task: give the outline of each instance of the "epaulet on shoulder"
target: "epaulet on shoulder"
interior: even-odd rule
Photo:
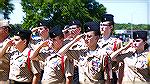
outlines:
[[[146,50],[143,54],[150,56],[150,51]]]
[[[145,54],[146,52],[149,57],[150,57],[150,51],[146,51]]]
[[[9,41],[7,40],[11,40],[7,38],[7,39],[4,40],[3,43]]]
[[[145,52],[145,54],[150,54],[149,52]]]

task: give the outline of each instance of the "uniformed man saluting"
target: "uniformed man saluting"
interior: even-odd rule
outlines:
[[[72,63],[68,61],[71,60],[64,55],[66,54],[62,55],[59,55],[61,54],[57,52],[61,49],[61,48],[63,45],[64,36],[62,30],[60,26],[56,26],[50,30],[49,34],[50,38],[49,39],[45,41],[40,43],[34,51],[33,55],[31,55],[31,59],[34,60],[41,60],[45,62],[44,67],[44,71],[42,79],[42,84],[64,84],[66,79],[69,79],[69,81],[66,81],[72,83],[72,78],[71,78],[73,75],[73,63],[71,64],[68,63]]]
[[[8,41],[4,43],[4,45],[0,51],[0,57],[7,57],[9,59],[10,65],[10,70],[9,74],[10,84],[37,84],[39,76],[40,71],[39,67],[40,69],[38,62],[34,61],[30,61],[29,57],[31,52],[29,48],[28,47],[29,42],[31,38],[31,31],[23,30],[19,31],[19,32],[15,34],[14,38],[12,40],[8,40]]]
[[[99,45],[97,43],[99,39],[100,33],[99,28],[99,24],[95,22],[88,22],[84,24],[85,32],[86,33],[77,36],[76,39],[81,39],[79,38],[84,37],[85,42],[87,46],[87,47],[84,51],[83,49],[79,50],[68,50],[71,52],[66,54],[71,54],[66,56],[69,56],[71,58],[76,59],[78,61],[79,73],[79,80],[80,84],[103,84],[105,83],[110,84],[110,79],[112,79],[112,73],[110,59],[106,56],[104,54],[99,47]],[[60,51],[66,51],[62,49],[65,49],[70,48],[70,46],[74,45],[75,41],[74,40],[64,46]],[[107,59],[107,63],[105,62]]]
[[[122,84],[138,84],[136,83],[141,84],[139,83],[144,84],[149,84],[150,82],[150,73],[149,75],[150,70],[147,68],[149,68],[148,61],[148,50],[147,50],[148,48],[146,40],[147,42],[147,31],[136,31],[134,32],[133,33],[133,41],[130,41],[126,46],[122,48],[123,52],[122,52],[123,54],[117,56],[116,59],[117,61],[124,60],[125,66],[124,70],[124,74]],[[116,52],[120,51],[118,50],[116,51],[114,52]]]
[[[78,35],[81,33],[81,22],[78,20],[72,20],[71,22],[70,20],[68,27],[65,27],[64,30],[64,35],[67,36],[64,42],[65,44],[70,42],[71,41]],[[86,47],[85,43],[83,38],[80,39],[80,40],[75,43],[73,43],[75,44],[71,46],[70,49],[73,50],[85,49]],[[79,75],[78,66],[76,65],[78,65],[76,60],[72,60],[74,61],[74,71],[73,82],[74,84],[78,84],[79,82]]]
[[[0,84],[7,84],[8,83],[9,75],[9,60],[8,62],[9,59],[4,57],[2,58],[0,58]],[[9,22],[6,20],[0,20],[0,50],[3,46],[3,42],[6,41],[7,37],[8,38],[11,28],[9,25]]]
[[[114,28],[114,16],[111,14],[103,14],[102,17],[102,19],[100,23],[100,32],[102,33],[102,37],[99,41],[98,43],[103,52],[105,52],[109,54],[107,55],[111,55],[111,53],[122,47],[122,41],[120,39],[112,37],[113,32]],[[112,61],[113,69],[113,78],[112,83],[114,84],[118,83],[117,82],[121,84],[123,73],[123,62],[118,63],[114,60],[112,60],[113,62]]]

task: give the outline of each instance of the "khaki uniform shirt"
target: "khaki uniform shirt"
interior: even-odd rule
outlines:
[[[83,50],[87,49],[87,47],[83,38],[81,38],[81,39],[72,45],[69,49],[70,50]],[[78,61],[75,59],[73,59],[74,63],[74,66],[78,66]],[[64,41],[64,45],[72,41],[68,39]],[[72,57],[67,55],[74,55],[72,54],[68,54],[71,52],[67,52],[66,54],[68,57]],[[71,58],[71,60],[72,60],[72,59]]]
[[[79,64],[78,62],[79,70],[79,82],[82,84],[90,84],[103,83],[105,82],[103,81],[108,79],[108,74],[105,72],[108,72],[108,69],[105,70],[104,67],[104,60],[107,58],[105,57],[101,54],[101,52],[99,48],[97,48],[97,49],[93,51],[87,50],[76,51],[74,50],[70,51],[70,54],[72,54],[67,56],[71,56],[75,59],[78,60]],[[111,70],[109,70],[109,74],[110,73],[109,75],[111,79],[112,77]],[[111,66],[112,65],[108,65],[110,69],[111,69]],[[110,64],[110,59],[108,59],[109,64]]]
[[[138,83],[145,84],[149,84],[150,82],[150,75],[148,73],[148,59],[147,52],[144,52],[140,54],[130,52],[128,53],[123,55],[117,58],[118,60],[123,59],[125,64],[125,67],[123,80],[123,84],[129,84],[127,83],[134,84],[132,83],[136,84]]]
[[[9,65],[9,58],[7,57],[4,57],[0,58],[0,81],[7,81],[9,78],[9,68],[10,70]],[[3,44],[1,42],[0,44],[0,48],[2,48]]]
[[[32,38],[31,42],[29,43],[29,47],[34,50],[36,46],[36,45],[40,44],[41,41],[43,41],[41,37],[37,36],[37,37]],[[40,65],[40,69],[43,70],[44,70],[44,62],[43,61],[39,61]]]
[[[72,76],[73,76],[73,62],[69,61],[71,60],[65,56],[64,57],[64,72],[62,72],[62,64],[61,66],[62,61],[61,56],[57,53],[55,53],[52,49],[48,50],[43,49],[39,54],[39,55],[38,59],[41,60],[45,61],[44,68],[44,72],[42,80],[42,84],[64,84],[65,82],[65,77]]]
[[[30,61],[30,69],[31,71],[28,70],[28,65],[27,61],[29,49],[27,47],[21,54],[21,52],[14,48],[12,49],[14,50],[10,50],[9,53],[8,52],[6,56],[8,56],[10,61],[10,68],[9,79],[14,80],[20,82],[32,82],[32,81],[34,74],[40,73],[40,69],[39,64],[37,61]]]
[[[104,52],[108,54],[109,55],[111,55],[113,52],[122,47],[122,41],[121,40],[116,38],[110,37],[109,39],[105,40],[103,38],[98,41],[98,44],[102,50],[102,52]],[[119,73],[117,72],[118,68],[118,63],[116,61],[112,61],[113,71],[114,72],[116,72]],[[116,48],[115,46],[116,43]],[[118,77],[118,73],[117,75]]]
[[[116,49],[118,49],[122,47],[122,41],[121,40],[116,38],[110,37],[109,39],[105,40],[102,38],[101,40],[100,38],[97,44],[101,47],[99,48],[104,48],[106,50],[112,51],[110,53],[114,52],[113,51],[114,44],[116,41],[117,46],[116,44]]]

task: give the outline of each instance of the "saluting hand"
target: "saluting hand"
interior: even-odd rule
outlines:
[[[36,27],[31,30],[33,32],[37,32],[38,31],[38,27]]]
[[[74,40],[75,40],[75,42],[79,41],[80,39],[81,38],[85,35],[83,34],[79,34],[81,35],[77,35]]]
[[[49,41],[47,40],[45,41],[44,41],[40,43],[40,47],[45,47],[49,46]]]
[[[126,43],[128,44],[124,46],[124,48],[125,50],[131,47],[132,47],[133,43],[133,39],[130,39],[128,43]]]
[[[7,40],[4,44],[8,47],[10,47],[14,45],[15,44],[13,40]]]
[[[134,53],[136,50],[133,46],[133,39],[130,39],[128,44],[124,46],[124,49],[128,51],[125,52],[129,52],[129,51]]]

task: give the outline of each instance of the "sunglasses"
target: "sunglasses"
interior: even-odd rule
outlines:
[[[93,37],[92,35],[84,35],[81,37],[85,39],[86,38],[88,38],[89,39]]]
[[[4,29],[8,30],[6,29],[10,29],[6,26],[2,26],[4,27],[0,27],[0,28]]]
[[[143,40],[137,39],[135,40],[132,41],[134,42],[141,42]]]
[[[21,39],[19,38],[15,38],[14,41],[19,41]]]
[[[67,30],[63,32],[65,33],[63,34],[66,34],[70,32]]]
[[[100,24],[100,26],[112,26],[109,24]]]

